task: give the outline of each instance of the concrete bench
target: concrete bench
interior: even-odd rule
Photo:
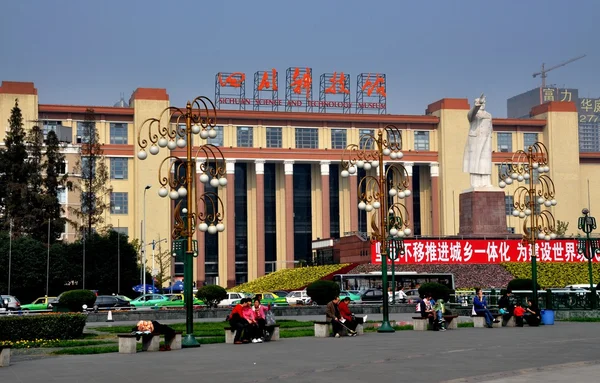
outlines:
[[[425,317],[419,317],[412,317],[413,321],[413,330],[418,331],[427,331],[429,327],[429,318]],[[446,325],[445,329],[458,329],[458,320],[454,320],[459,317],[456,315],[443,315],[444,320]]]
[[[332,334],[333,330],[332,326],[330,322],[322,321],[314,321],[314,331],[315,337],[328,337]],[[364,335],[364,328],[363,324],[358,324],[356,329],[357,335]],[[345,327],[342,327],[342,331],[340,335],[344,336],[348,335]]]
[[[508,321],[506,321],[505,327],[516,327],[516,320],[515,316],[511,316]]]
[[[7,367],[10,365],[11,347],[9,346],[0,346],[0,367]]]
[[[486,327],[485,317],[482,315],[475,315],[477,316],[472,315],[471,318],[473,319],[474,327],[477,328],[482,328]],[[497,323],[493,323],[492,326],[494,328],[501,328],[502,326],[502,315],[497,313],[492,313],[494,320],[500,321]]]
[[[265,338],[265,341],[276,341],[280,339],[280,324],[276,324],[271,326],[265,326],[265,330],[271,334],[269,337]],[[231,327],[225,327],[225,344],[234,344],[235,332]]]
[[[134,333],[128,333],[126,334],[118,334],[119,346],[119,353],[130,354],[137,352],[137,339],[138,335]],[[142,351],[156,352],[160,350],[160,338],[163,334],[141,334],[142,346]],[[176,331],[174,336],[169,338],[165,337],[165,346],[169,346],[171,350],[177,350],[182,348],[182,331]]]

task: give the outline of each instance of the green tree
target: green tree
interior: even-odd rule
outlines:
[[[216,308],[221,301],[227,298],[227,291],[223,287],[216,285],[208,285],[200,288],[195,296],[200,300],[204,301],[207,307],[215,307]]]
[[[106,228],[104,224],[104,212],[110,206],[106,201],[107,197],[112,190],[109,185],[109,176],[98,132],[95,125],[96,116],[93,109],[87,109],[85,115],[83,123],[82,141],[79,156],[74,168],[74,173],[79,175],[78,181],[68,184],[71,188],[80,194],[81,201],[80,206],[69,207],[75,218],[69,222],[85,237],[89,236],[93,231],[104,232]]]
[[[66,186],[67,178],[67,174],[61,174],[61,168],[64,163],[64,156],[60,151],[60,144],[57,136],[55,132],[51,130],[47,133],[46,144],[46,154],[45,161],[43,165],[46,175],[43,181],[44,189],[44,200],[45,222],[44,226],[47,228],[48,219],[51,219],[51,228],[50,241],[53,243],[64,230],[65,219],[61,217],[63,211],[58,198],[59,190]],[[46,229],[40,238],[46,238],[47,234]]]
[[[44,200],[45,200],[42,188],[43,182],[42,174],[43,160],[43,132],[37,125],[32,127],[26,138],[28,157],[28,173],[27,194],[26,198],[27,204],[27,209],[23,213],[23,226],[26,232],[33,237],[39,239],[46,239],[48,230],[44,229],[44,222],[40,217],[45,217]]]
[[[18,105],[18,100],[15,100],[15,106],[12,108],[9,120],[9,130],[6,135],[5,142],[5,149],[2,155],[2,160],[0,166],[0,185],[4,185],[0,189],[3,189],[2,226],[4,230],[8,231],[12,221],[12,232],[15,237],[19,237],[26,231],[24,217],[25,212],[30,208],[27,206],[28,192],[29,172],[30,166],[28,162],[28,156],[25,139],[26,135],[23,126],[23,119],[21,111]]]

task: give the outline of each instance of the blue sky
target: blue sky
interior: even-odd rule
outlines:
[[[285,1],[259,0],[197,1],[121,0],[86,1],[80,0],[20,0],[3,2],[0,6],[0,80],[33,81],[38,89],[41,103],[91,105],[113,105],[124,92],[127,99],[136,87],[166,87],[173,104],[180,105],[199,94],[214,98],[214,79],[217,72],[245,72],[249,80],[256,71],[277,68],[280,74],[280,98],[284,97],[284,74],[287,67],[306,66],[313,68],[313,93],[318,94],[318,75],[337,71],[351,74],[352,101],[354,101],[356,74],[363,72],[381,72],[387,75],[388,114],[423,114],[428,104],[444,97],[475,97],[485,91],[490,112],[499,117],[506,116],[506,99],[540,85],[540,79],[531,78],[543,62],[553,65],[582,54],[588,57],[548,73],[548,84],[579,88],[581,97],[600,97],[600,53],[593,28],[600,13],[600,0],[509,0],[499,1],[441,0],[419,1],[390,0],[386,1],[324,0]],[[247,81],[246,96],[252,98],[252,81]]]

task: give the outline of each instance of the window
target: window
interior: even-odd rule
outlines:
[[[334,149],[345,149],[347,145],[347,133],[346,129],[332,129],[331,132],[331,148]]]
[[[248,127],[238,126],[237,129],[237,147],[253,147],[253,129],[252,127]]]
[[[95,122],[83,121],[79,121],[81,122],[77,122],[77,138],[76,143],[88,143],[92,139],[95,134]]]
[[[318,128],[295,128],[295,148],[307,148],[314,149],[318,148],[319,143],[318,142]]]
[[[128,192],[112,192],[110,196],[110,208],[111,214],[128,214]]]
[[[217,146],[223,146],[223,126],[215,126],[214,129],[217,133],[216,137],[214,138],[208,138],[207,143],[210,144]]]
[[[374,130],[370,129],[360,129],[359,132],[359,145],[360,149],[371,148],[375,148],[376,146],[373,141],[374,139]]]
[[[514,197],[510,195],[506,195],[505,198],[505,211],[506,215],[512,215],[512,211],[514,210]]]
[[[110,144],[128,144],[128,140],[127,123],[110,123]]]
[[[42,130],[45,138],[49,131],[56,131],[57,126],[63,125],[61,121],[43,121],[43,125]]]
[[[128,158],[114,157],[110,159],[110,179],[120,179],[124,180],[128,179]]]
[[[394,144],[392,143],[400,144],[402,141],[402,132],[400,131],[393,130],[393,132],[386,132],[386,136],[389,144]]]
[[[538,134],[536,133],[524,133],[524,142],[525,150],[528,150],[528,148],[538,141]]]
[[[533,169],[533,183],[535,184],[539,183],[539,173],[537,169]],[[530,179],[526,179],[528,180],[525,180],[525,184],[529,184]]]
[[[512,152],[512,133],[499,132],[498,134],[497,132],[497,141],[498,139],[497,147],[497,151],[500,152]]]
[[[66,204],[67,202],[67,189],[65,188],[59,188],[57,191],[57,198],[59,202],[59,204]]]
[[[267,148],[281,148],[282,146],[282,128],[280,127],[267,127],[266,130],[266,142]]]
[[[498,176],[504,178],[508,173],[510,176],[509,169],[509,165],[507,164],[499,164],[498,167]]]
[[[80,172],[82,177],[88,179],[91,177],[94,177],[95,173],[95,169],[96,165],[95,160],[91,165],[91,176],[90,173],[90,168],[89,157],[83,157],[81,158],[80,167]]]
[[[60,175],[67,174],[67,162],[63,160],[58,166],[59,166],[59,168],[58,172]]]
[[[95,208],[95,195],[94,193],[86,192],[82,192],[81,195],[81,212],[84,214],[89,214],[91,208],[92,212]]]
[[[420,151],[428,151],[430,150],[429,141],[429,131],[415,131],[414,134],[414,142],[415,150]]]

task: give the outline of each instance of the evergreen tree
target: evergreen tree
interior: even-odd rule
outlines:
[[[74,166],[74,173],[81,175],[76,182],[70,184],[71,188],[80,194],[81,202],[79,207],[74,206],[69,209],[77,219],[69,220],[78,231],[87,237],[94,230],[100,232],[105,231],[104,220],[104,212],[109,206],[106,201],[112,189],[108,186],[109,178],[108,171],[103,154],[102,145],[99,140],[99,136],[95,126],[96,115],[93,109],[87,109],[84,117],[82,141],[79,158]]]
[[[29,167],[28,172],[29,175],[26,200],[28,208],[23,213],[23,223],[24,231],[35,238],[42,239],[47,237],[47,230],[43,229],[44,225],[41,217],[45,217],[44,201],[45,197],[42,188],[43,181],[42,177],[43,143],[43,131],[36,125],[30,131],[26,139],[28,155],[29,155],[28,162]]]
[[[2,228],[8,232],[11,220],[13,223],[13,235],[17,237],[22,235],[26,230],[24,216],[29,209],[28,202],[28,185],[30,174],[30,165],[28,161],[28,156],[25,139],[26,135],[23,126],[23,119],[21,111],[18,105],[18,100],[15,100],[15,105],[11,111],[11,115],[9,119],[9,130],[6,135],[5,142],[5,149],[2,156],[2,167],[0,171],[2,175],[1,186],[5,188],[3,199],[4,208],[2,222]]]
[[[60,152],[59,141],[55,132],[51,130],[48,132],[46,140],[46,159],[43,165],[46,175],[43,182],[45,194],[44,195],[44,208],[45,214],[44,233],[41,238],[46,238],[48,220],[51,220],[50,235],[50,241],[53,243],[64,230],[65,219],[61,217],[62,209],[58,198],[59,190],[65,187],[67,178],[66,174],[61,175],[61,168],[64,161],[64,155]]]

